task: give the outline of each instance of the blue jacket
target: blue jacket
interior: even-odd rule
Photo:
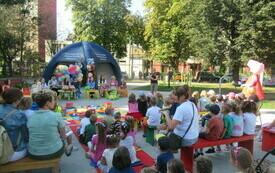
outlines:
[[[4,119],[5,116],[15,109],[17,109],[17,111],[16,111],[5,120],[3,125],[7,131],[7,132],[12,143],[13,147],[15,150],[16,151],[20,151],[26,148],[28,141],[29,135],[28,130],[26,125],[27,121],[27,119],[25,113],[17,108],[10,104],[1,104],[0,107],[0,119]],[[16,146],[19,135],[19,132],[21,132],[21,138],[20,142],[18,146]]]

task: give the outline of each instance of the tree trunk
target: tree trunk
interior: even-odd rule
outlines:
[[[12,60],[8,60],[10,61],[6,61],[8,62],[9,72],[9,76],[13,76],[13,71],[12,64]]]
[[[235,63],[237,62],[233,63],[232,70],[233,75],[233,79],[234,83],[238,83],[239,79],[239,71],[240,67],[239,63]]]
[[[6,67],[7,69],[6,65],[6,61],[4,60],[2,71],[2,75],[5,76],[7,75],[7,72]]]

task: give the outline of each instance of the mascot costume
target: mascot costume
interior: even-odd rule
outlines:
[[[245,96],[247,98],[251,95],[255,94],[257,95],[259,99],[264,99],[264,95],[262,87],[263,76],[264,68],[264,64],[260,63],[260,62],[253,60],[249,60],[248,64],[247,64],[250,69],[250,70],[253,74],[250,77],[245,84],[242,85],[242,87],[244,87],[242,92]]]

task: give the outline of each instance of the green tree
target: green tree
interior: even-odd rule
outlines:
[[[127,24],[125,18],[126,15],[129,14],[129,10],[127,8],[130,4],[130,0],[100,0],[102,1],[94,0],[68,0],[67,5],[72,8],[73,18],[74,26],[75,24],[76,41],[88,41],[96,43],[102,46],[110,52],[117,58],[123,58],[126,54],[126,46],[128,42],[126,34],[127,32]]]
[[[184,11],[183,6],[183,2],[179,0],[147,0],[145,3],[146,7],[149,12],[148,16],[148,24],[146,27],[145,36],[146,34],[146,40],[149,41],[150,45],[149,51],[153,60],[158,60],[170,64],[177,70],[178,65],[181,60],[186,60],[191,54],[192,56],[192,51],[189,46],[189,39],[186,34],[185,22],[183,12],[180,12],[180,9]],[[176,13],[176,11],[179,12],[181,13]]]
[[[240,25],[239,30],[240,36],[237,41],[238,47],[242,53],[243,60],[253,59],[257,59],[265,63],[265,65],[269,67],[274,68],[275,62],[275,20],[275,2],[266,0],[267,1],[255,1],[243,0],[242,3],[242,9],[241,7],[242,15],[242,22]]]
[[[148,46],[149,46],[145,40],[144,33],[145,35],[145,18],[138,14],[130,14],[126,16],[125,19],[127,23],[127,27],[128,27],[127,31],[130,42],[134,44],[139,45],[146,51],[148,50]]]
[[[19,56],[21,62],[23,62],[23,55],[25,50],[28,49],[26,43],[31,40],[32,36],[36,35],[34,30],[35,28],[36,17],[31,16],[29,11],[30,7],[28,4],[19,4],[17,5],[0,5],[0,24],[1,22],[0,31],[0,43],[1,59],[3,62],[3,72],[2,70],[3,75],[7,75],[7,67],[10,76],[14,75],[13,74],[13,60]]]

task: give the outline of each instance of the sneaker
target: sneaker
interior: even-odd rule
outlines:
[[[146,134],[144,134],[141,136],[145,138],[146,136]]]
[[[66,156],[70,156],[73,149],[73,145],[71,144],[70,144],[65,148],[65,152]]]
[[[215,153],[215,149],[214,148],[210,148],[204,153]]]

